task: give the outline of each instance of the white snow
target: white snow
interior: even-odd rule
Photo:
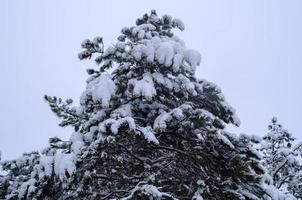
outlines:
[[[154,62],[154,56],[155,48],[151,43],[147,43],[145,47],[144,45],[144,53],[147,57],[146,59],[148,63],[150,63]]]
[[[19,194],[18,195],[19,199],[23,199],[23,198],[26,194],[26,193],[30,194],[31,193],[35,190],[36,187],[34,185],[36,181],[36,180],[32,178],[33,179],[30,179],[22,184],[19,190]]]
[[[98,127],[99,127],[99,131],[105,133],[107,129],[108,126],[112,132],[112,133],[116,134],[118,133],[118,129],[123,125],[126,124],[128,125],[130,130],[135,130],[136,126],[134,119],[131,117],[125,117],[118,119],[114,119],[110,118],[100,123]]]
[[[293,151],[299,150],[299,148],[302,152],[302,142],[298,142],[293,148]]]
[[[181,68],[190,73],[194,73],[196,66],[200,65],[201,57],[200,53],[194,50],[186,48],[184,42],[179,39],[180,38],[174,37],[170,38],[155,36],[150,39],[141,39],[146,38],[143,32],[139,31],[138,33],[140,37],[141,41],[137,44],[133,46],[131,53],[135,60],[139,61],[145,58],[147,62],[151,63],[155,61],[162,65],[166,67],[172,67],[174,72],[178,72]],[[184,66],[183,62],[184,61],[189,64]]]
[[[138,32],[145,31],[143,32],[151,31],[156,29],[156,27],[151,24],[142,24],[140,25],[139,25],[133,28],[132,32],[133,36],[137,36],[136,35],[140,33]]]
[[[269,200],[298,200],[295,197],[289,194],[285,194],[283,193],[279,190],[273,185],[262,184],[264,185],[262,186],[265,190],[268,195],[269,193],[270,198],[266,198]]]
[[[111,124],[111,131],[116,134],[118,133],[118,130],[121,126],[122,125],[126,123],[127,124],[128,124],[130,130],[134,130],[136,126],[135,123],[134,119],[131,117],[126,117],[124,118],[120,118],[122,119],[115,120],[115,122]]]
[[[184,58],[183,55],[179,54],[175,54],[174,58],[173,59],[173,64],[172,68],[174,72],[177,72],[182,64]]]
[[[143,39],[145,35],[145,31],[144,30],[140,30],[138,33],[138,39]]]
[[[146,185],[148,184],[144,185],[141,187],[141,189],[143,192],[144,193],[149,194],[153,197],[156,198],[160,198],[162,197],[162,193],[158,190],[158,188],[152,185]]]
[[[129,82],[130,85],[131,83],[134,87],[133,92],[134,96],[140,97],[141,96],[145,97],[148,100],[152,100],[152,98],[155,94],[156,96],[156,91],[154,85],[151,74],[150,73],[146,73],[142,76],[144,77],[140,80],[135,79],[131,79]]]
[[[197,200],[204,200],[200,193],[198,191],[196,192],[195,193],[192,199]]]
[[[172,117],[170,113],[165,112],[161,113],[154,121],[153,128],[155,130],[165,130],[167,128],[167,124],[166,123],[171,120],[172,120]]]
[[[143,133],[143,134],[145,138],[148,142],[154,142],[155,144],[159,144],[159,141],[158,141],[152,128],[153,127],[148,126],[146,127],[140,127],[136,128],[142,133]]]
[[[142,55],[144,47],[142,44],[140,44],[135,46],[134,46],[132,50],[132,54],[135,59],[135,60],[140,61],[142,57],[143,53]]]
[[[81,153],[81,150],[84,145],[83,139],[83,135],[81,133],[75,132],[71,135],[70,141],[72,142],[71,147],[72,153],[73,151],[76,155]]]
[[[123,105],[118,108],[112,112],[111,116],[112,118],[125,117],[131,117],[132,115],[131,109],[131,105],[129,104],[125,104],[127,105]]]
[[[183,110],[180,108],[182,107],[173,109],[172,113],[170,114],[178,120],[182,119],[184,117]]]
[[[186,49],[188,50],[185,50],[183,54],[184,58],[193,68],[192,72],[196,71],[195,70],[195,67],[199,65],[200,65],[201,61],[201,57],[200,53],[196,51],[191,49]]]
[[[147,184],[140,185],[140,183],[146,183],[144,182],[140,182],[132,191],[130,195],[127,197],[120,199],[123,200],[128,200],[132,199],[135,192],[139,191],[146,195],[152,199],[162,199],[164,197],[169,197],[169,199],[175,199],[170,194],[163,192],[159,191],[159,189],[153,185]]]
[[[165,87],[171,90],[173,89],[173,84],[171,80],[169,78],[165,77],[164,76],[163,74],[156,72],[152,74],[152,77],[155,82],[159,84],[161,84],[161,86]]]
[[[105,51],[102,56],[105,57],[113,53],[114,53],[115,49],[113,46],[109,46]]]
[[[176,108],[171,110],[170,112],[162,111],[161,112],[155,120],[154,119],[153,129],[156,130],[162,131],[166,129],[167,127],[167,123],[171,121],[174,118],[180,121],[184,116],[184,111],[192,111],[192,107],[191,106],[187,104],[184,104]]]
[[[282,148],[278,149],[276,153],[279,154],[280,154],[286,157],[287,155],[288,157],[291,152],[292,151],[288,148],[280,147]]]
[[[59,176],[62,182],[66,176],[66,172],[70,175],[74,172],[76,168],[75,163],[76,159],[76,155],[73,153],[65,153],[58,151],[55,156],[54,159],[54,170],[57,176]]]
[[[115,93],[116,89],[116,85],[115,84],[111,78],[109,74],[104,73],[90,82],[88,83],[87,88],[88,91],[91,92],[92,98],[94,102],[100,101],[103,107],[108,107],[111,98]]]
[[[160,63],[158,64],[162,64],[168,67],[168,66],[172,65],[172,61],[174,56],[174,51],[173,47],[170,42],[162,42],[158,48],[157,49],[155,55],[156,60]]]
[[[51,175],[53,171],[54,157],[52,156],[41,156],[39,162],[40,160],[40,166],[44,169],[43,171],[46,176],[51,176]]]
[[[205,120],[213,122],[215,120],[215,116],[211,113],[208,111],[204,109],[196,109],[195,108],[194,113],[196,113],[200,119],[205,119]]]
[[[182,90],[186,91],[190,94],[194,96],[198,95],[197,94],[196,90],[195,89],[195,84],[192,82],[185,76],[181,74],[179,74],[175,79],[176,83],[178,83],[178,88],[175,87],[175,90],[178,91]]]
[[[172,20],[172,24],[177,27],[182,31],[185,29],[185,25],[184,24],[180,19],[175,18]]]
[[[227,145],[231,148],[234,149],[235,148],[231,141],[225,136],[224,137],[223,133],[218,132],[217,134],[217,138]]]

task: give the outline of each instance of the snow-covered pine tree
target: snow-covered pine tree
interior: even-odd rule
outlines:
[[[174,35],[172,28],[184,29],[183,22],[168,15],[160,17],[153,11],[137,20],[135,26],[123,29],[117,43],[105,49],[102,38],[98,37],[93,40],[85,40],[82,44],[84,51],[79,54],[80,59],[89,59],[94,57],[100,69],[89,69],[86,89],[81,96],[79,106],[74,107],[71,100],[64,101],[60,98],[45,96],[46,100],[56,115],[62,119],[61,126],[73,126],[75,130],[69,141],[63,141],[58,138],[51,138],[49,147],[41,153],[36,152],[25,154],[16,160],[4,161],[2,165],[7,174],[0,178],[0,197],[7,199],[154,199],[180,199],[211,200],[224,199],[228,200],[245,199],[281,199],[271,185],[266,187],[262,175],[264,171],[260,164],[259,156],[251,144],[253,138],[243,135],[238,136],[225,131],[224,126],[229,123],[239,125],[235,112],[226,102],[219,88],[215,84],[194,77],[195,69],[200,63],[201,57],[199,53],[186,47],[183,41]]]
[[[268,133],[263,137],[263,141],[261,146],[261,150],[263,154],[263,163],[267,168],[268,172],[272,177],[274,185],[279,189],[285,192],[290,193],[297,197],[298,199],[302,199],[302,166],[299,160],[301,160],[301,156],[300,152],[302,148],[302,143],[297,143],[295,138],[285,129],[278,122],[276,117],[273,117],[268,127]]]

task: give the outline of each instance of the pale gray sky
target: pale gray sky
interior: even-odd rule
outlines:
[[[0,104],[0,149],[5,159],[17,157],[25,151],[41,149],[47,145],[48,138],[55,135],[67,138],[71,133],[72,129],[64,129],[57,126],[58,120],[49,109],[43,98],[43,94],[56,95],[65,98],[70,97],[77,100],[85,86],[86,75],[85,71],[87,67],[95,66],[93,62],[80,62],[76,57],[83,39],[103,36],[106,44],[114,43],[122,27],[133,25],[136,18],[152,9],[156,9],[160,15],[169,14],[182,20],[186,26],[186,31],[177,34],[186,42],[188,47],[198,50],[202,55],[202,64],[198,69],[196,75],[218,84],[222,89],[229,103],[236,109],[241,122],[241,127],[236,129],[231,128],[232,131],[261,135],[265,133],[268,122],[272,116],[277,116],[282,124],[297,137],[302,138],[301,114],[302,110],[302,68],[302,1],[298,0],[284,1],[270,0],[219,0],[195,0],[179,1],[175,0],[129,1],[114,0],[106,1],[97,0],[93,1],[65,1],[57,0],[39,1],[28,1],[0,0],[0,89],[1,93]]]

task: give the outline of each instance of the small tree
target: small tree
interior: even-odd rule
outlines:
[[[295,196],[301,199],[302,184],[301,169],[301,164],[298,159],[299,153],[302,147],[302,143],[294,145],[296,139],[285,129],[278,122],[276,117],[273,117],[268,127],[269,131],[263,138],[262,149],[261,149],[264,156],[264,166],[267,166],[268,173],[272,176],[273,180],[273,184],[278,188],[286,192],[289,192]]]
[[[238,199],[272,199],[273,189],[267,190],[262,180],[264,171],[259,162],[260,157],[252,146],[252,138],[244,135],[237,136],[223,130],[227,123],[239,125],[234,109],[228,105],[219,88],[214,84],[194,76],[195,68],[200,64],[201,56],[197,51],[187,48],[182,40],[173,35],[172,28],[184,29],[183,22],[168,15],[160,17],[153,10],[150,15],[146,14],[136,21],[136,26],[123,29],[117,43],[104,50],[103,38],[98,37],[93,40],[85,40],[82,44],[84,51],[79,54],[80,59],[94,58],[100,69],[91,69],[87,71],[90,76],[87,81],[87,87],[81,96],[79,106],[74,107],[71,100],[64,101],[60,98],[45,96],[46,100],[56,115],[62,119],[61,126],[73,126],[75,130],[69,141],[63,141],[58,138],[51,138],[49,147],[40,154],[36,153],[27,154],[18,159],[4,162],[3,167],[9,174],[0,180],[2,189],[0,196],[10,199],[154,199],[193,199],[197,200]]]

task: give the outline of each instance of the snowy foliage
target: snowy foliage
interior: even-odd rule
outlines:
[[[240,125],[234,109],[226,101],[219,87],[212,83],[202,79],[197,79],[194,74],[201,61],[201,56],[197,51],[187,48],[182,40],[175,36],[171,29],[184,30],[184,23],[167,15],[160,17],[152,10],[150,15],[146,14],[137,20],[135,26],[123,28],[117,42],[105,49],[102,38],[98,37],[93,40],[85,40],[82,44],[83,50],[79,55],[80,59],[95,59],[100,69],[88,69],[87,87],[80,97],[80,105],[74,107],[70,99],[65,101],[56,97],[45,96],[45,100],[49,103],[51,110],[62,120],[59,126],[73,126],[75,131],[67,142],[51,137],[49,146],[40,153],[35,152],[23,155],[20,159],[1,162],[8,175],[0,176],[0,198],[9,199],[159,199],[173,200],[180,199],[210,200],[225,199],[270,200],[285,199],[272,184],[264,179],[265,170],[260,163],[260,157],[253,146],[254,138],[244,135],[237,136],[224,130],[226,124]]]
[[[268,172],[272,178],[272,182],[276,187],[282,191],[287,194],[291,194],[298,198],[298,199],[302,199],[302,170],[301,155],[302,143],[294,144],[295,140],[289,132],[282,127],[282,125],[278,124],[277,118],[274,117],[268,127],[269,131],[263,138],[263,142],[261,144],[261,151],[263,155],[263,163],[266,167]]]
[[[91,96],[93,101],[96,102],[100,102],[103,107],[108,107],[112,95],[113,96],[115,94],[116,86],[115,88],[115,83],[113,82],[108,74],[103,74],[98,77],[94,79],[88,83],[86,93],[83,94],[84,98],[87,96]],[[81,101],[85,101],[85,99],[81,99]]]

